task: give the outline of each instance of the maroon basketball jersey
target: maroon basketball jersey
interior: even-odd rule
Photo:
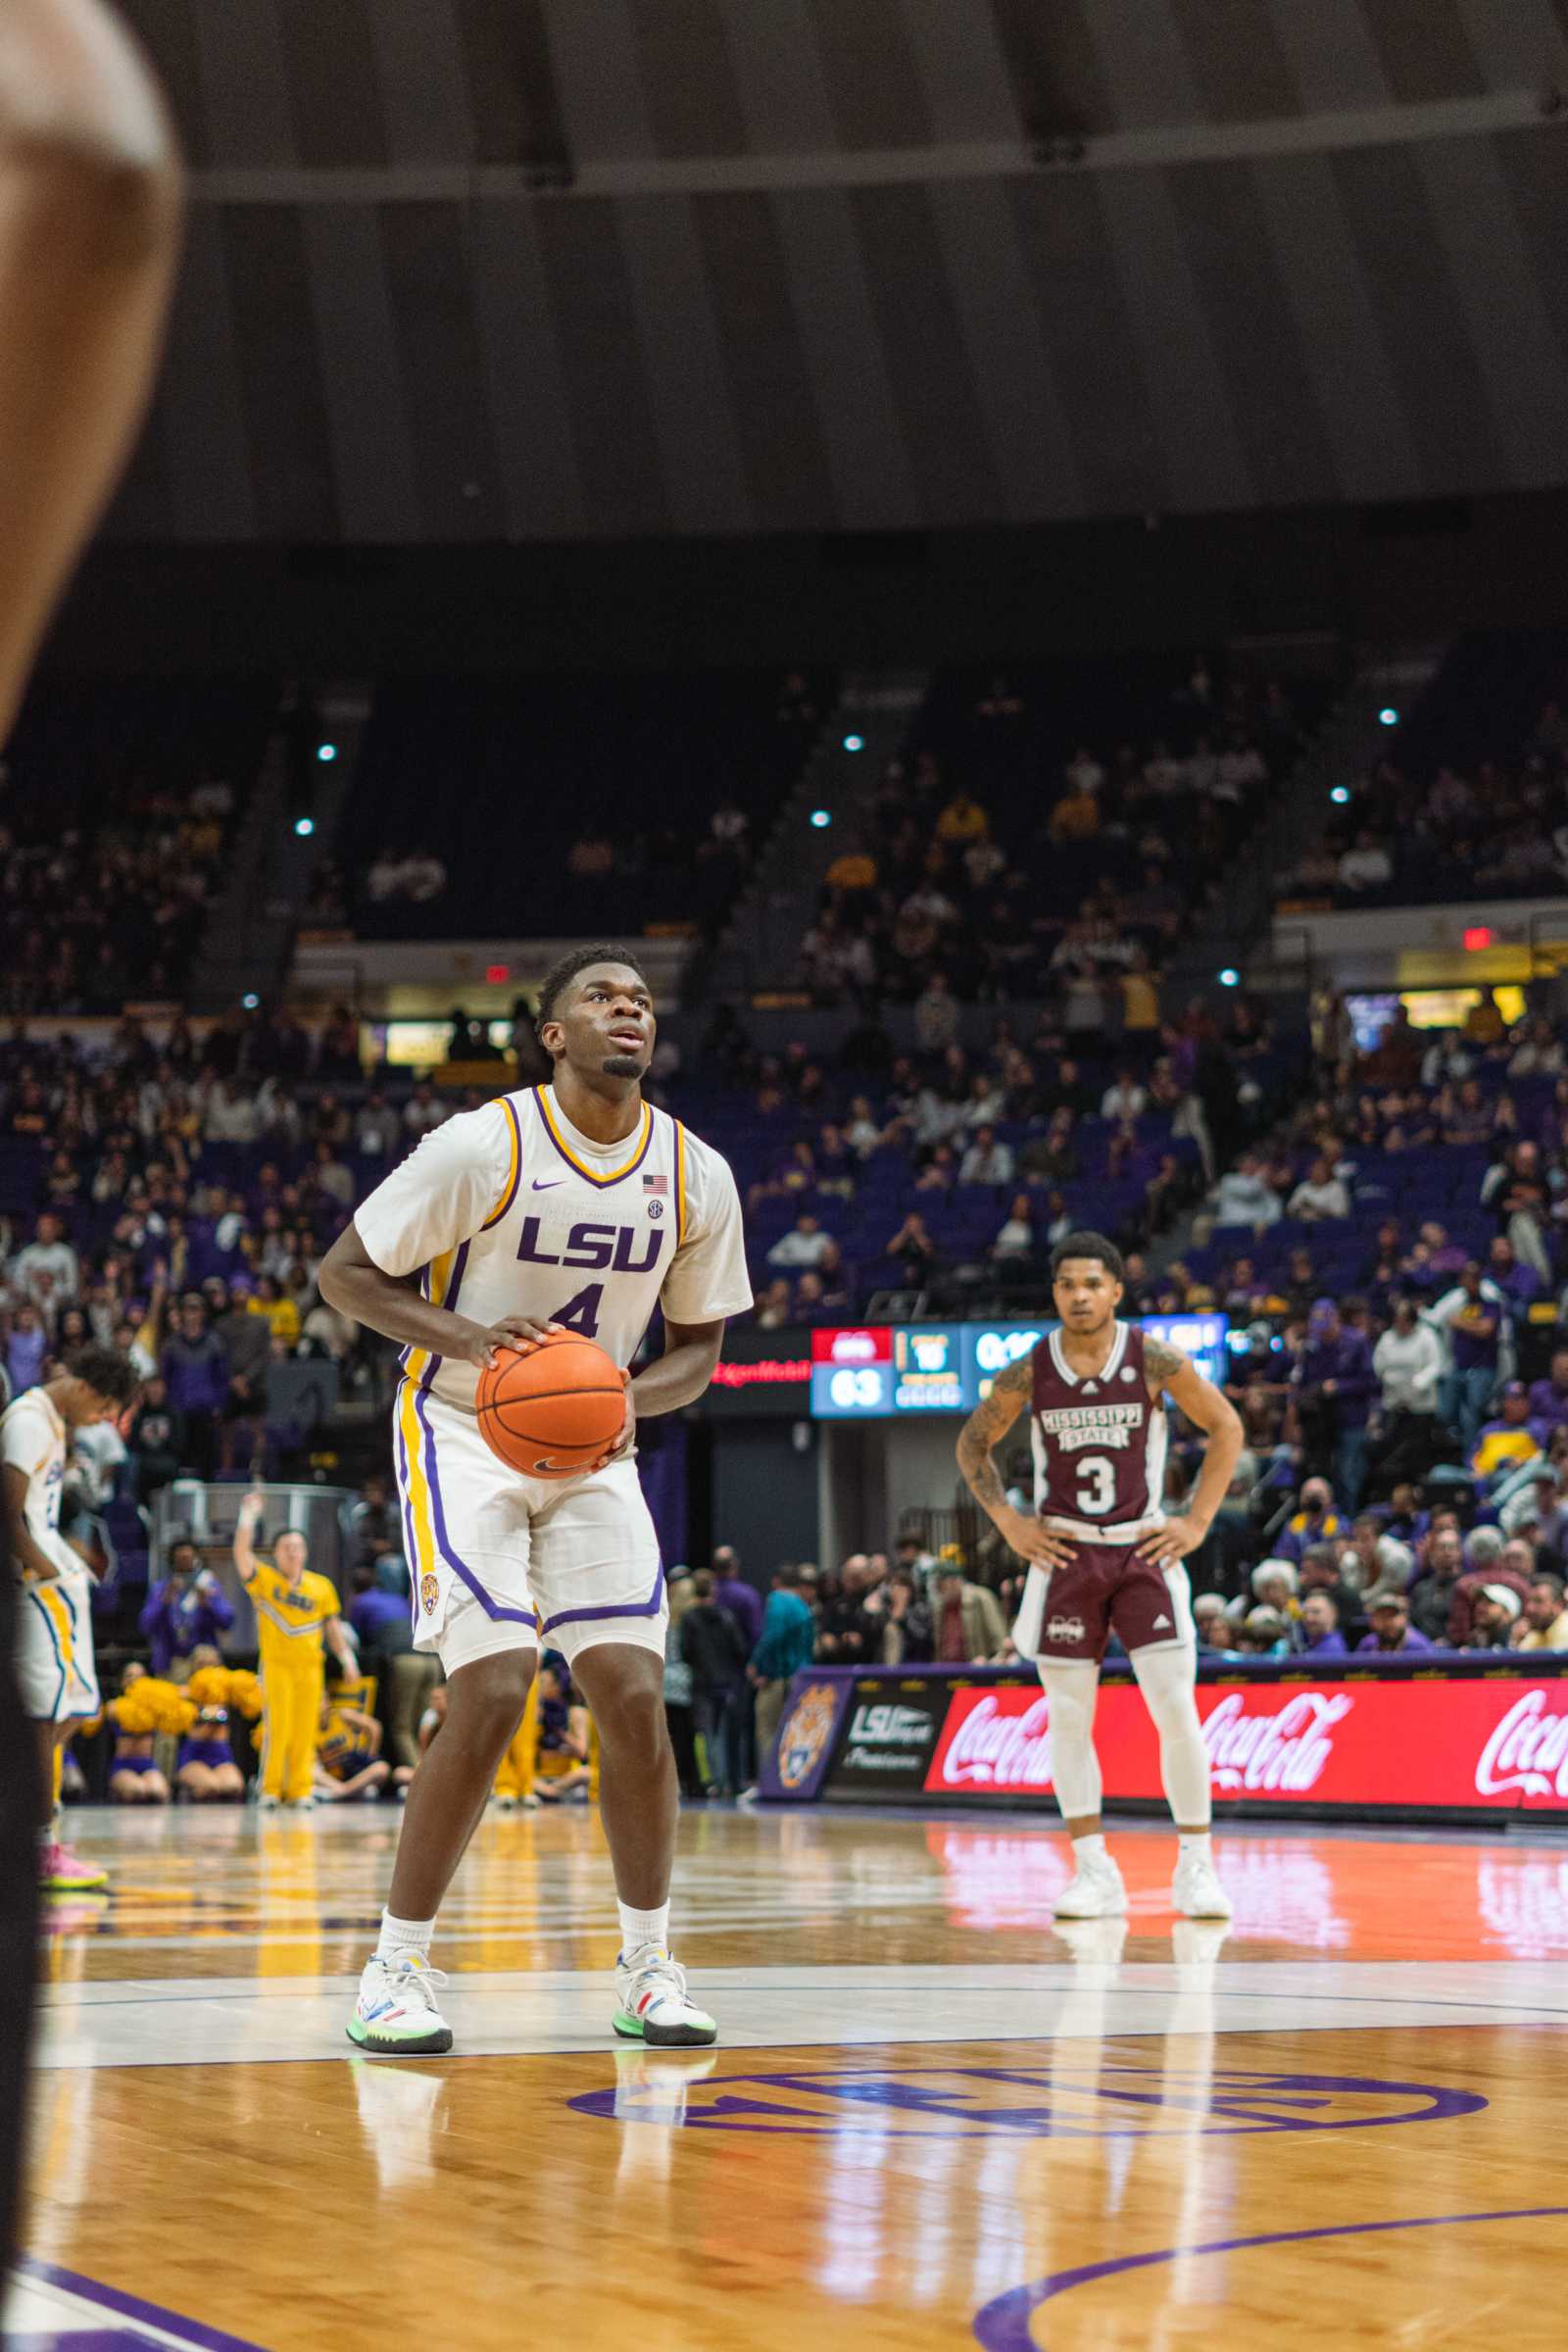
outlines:
[[[1039,1514],[1105,1528],[1158,1517],[1162,1509],[1166,1431],[1166,1413],[1150,1400],[1144,1357],[1144,1335],[1137,1327],[1117,1321],[1103,1372],[1080,1377],[1068,1367],[1057,1330],[1034,1348],[1031,1427]]]

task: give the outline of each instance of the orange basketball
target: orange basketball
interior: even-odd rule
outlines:
[[[493,1452],[513,1469],[531,1478],[560,1479],[577,1475],[604,1454],[619,1434],[624,1415],[624,1385],[621,1373],[600,1346],[574,1332],[543,1340],[532,1351],[505,1350],[494,1368],[481,1368],[476,1393],[477,1425]]]

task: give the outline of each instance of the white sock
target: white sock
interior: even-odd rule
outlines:
[[[414,1953],[427,1963],[435,1920],[410,1921],[397,1918],[388,1911],[383,1911],[380,1934],[375,1957],[384,1961],[392,1959],[399,1954]]]
[[[640,1910],[621,1902],[617,1903],[622,1954],[629,1954],[651,1944],[667,1952],[669,1906],[668,1901],[653,1910]]]
[[[1109,1858],[1103,1835],[1099,1832],[1072,1839],[1072,1848],[1075,1862],[1080,1866],[1106,1862]]]
[[[1208,1831],[1200,1833],[1178,1833],[1179,1861],[1197,1859],[1212,1865],[1211,1836]]]

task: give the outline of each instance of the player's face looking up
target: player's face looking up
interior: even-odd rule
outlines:
[[[601,1076],[636,1081],[645,1074],[654,1049],[656,1026],[651,996],[645,982],[625,965],[590,965],[572,981],[554,1016],[542,1026],[541,1041],[554,1058],[562,1059],[589,1084]]]
[[[1123,1287],[1098,1259],[1070,1258],[1063,1261],[1054,1280],[1054,1304],[1063,1324],[1076,1333],[1093,1337],[1112,1319],[1123,1295]]]

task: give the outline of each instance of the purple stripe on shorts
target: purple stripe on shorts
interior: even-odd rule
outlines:
[[[489,1616],[495,1621],[520,1624],[537,1630],[539,1620],[536,1612],[506,1607],[487,1592],[474,1574],[454,1551],[447,1532],[436,1458],[436,1443],[427,1418],[423,1388],[415,1392],[415,1410],[425,1436],[425,1468],[430,1491],[437,1543],[443,1559],[474,1595]]]
[[[1328,2225],[1155,2249],[1112,2258],[1056,2273],[1004,2293],[982,2308],[973,2322],[973,2337],[985,2352],[1040,2352],[1030,2322],[1031,2314],[1046,2302],[1073,2287],[1164,2263],[1264,2247],[1363,2234],[1568,2215],[1568,2206],[1553,2206]]]
[[[189,2320],[138,2297],[100,2283],[71,2270],[25,2254],[17,2255],[14,2268],[20,2275],[53,2285],[131,2321],[145,2323],[178,2336],[202,2352],[262,2352],[262,2346]]]
[[[658,1613],[662,1599],[664,1577],[662,1561],[657,1564],[653,1591],[648,1602],[611,1605],[564,1611],[546,1620],[540,1630],[543,1636],[563,1625],[625,1618],[650,1618]]]

